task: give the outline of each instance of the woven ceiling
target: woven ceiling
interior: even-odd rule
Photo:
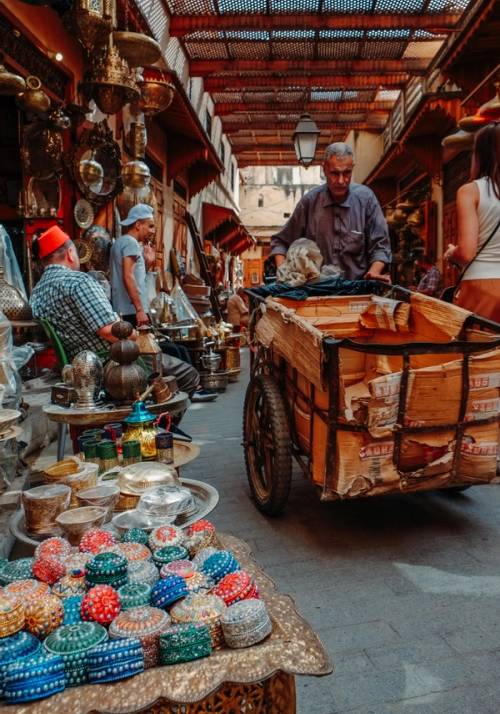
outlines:
[[[240,166],[255,164],[294,164],[296,160],[292,144],[292,133],[301,113],[308,111],[321,129],[317,157],[321,159],[321,149],[332,141],[344,139],[350,129],[383,132],[390,111],[400,96],[400,91],[413,76],[423,75],[445,40],[456,29],[471,0],[305,0],[167,0],[171,14],[169,35],[178,37],[189,59],[191,77],[203,76],[205,90],[210,92]]]

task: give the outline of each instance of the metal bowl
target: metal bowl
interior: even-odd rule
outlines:
[[[98,528],[104,523],[107,513],[106,508],[94,506],[87,506],[69,510],[58,515],[55,522],[64,530],[69,542],[73,545],[77,545],[84,533],[93,528]]]
[[[193,497],[189,489],[180,487],[162,486],[145,490],[140,498],[137,509],[140,513],[150,517],[167,518],[173,520],[179,516],[192,513],[196,509]]]
[[[107,513],[105,522],[110,522],[114,508],[120,495],[119,485],[108,483],[89,488],[83,489],[77,493],[77,499],[80,506],[98,506],[106,509]]]
[[[121,493],[133,495],[141,495],[146,489],[161,485],[176,486],[180,486],[180,482],[177,473],[174,468],[163,463],[151,461],[152,462],[141,462],[120,468],[114,470],[118,472],[118,483]]]

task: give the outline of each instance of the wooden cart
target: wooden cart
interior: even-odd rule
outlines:
[[[462,309],[427,296],[399,288],[383,289],[380,295],[315,297],[300,301],[281,298],[261,298],[248,290],[253,307],[252,334],[253,350],[251,377],[245,398],[243,428],[247,473],[253,498],[259,510],[270,515],[278,514],[286,504],[290,489],[293,455],[307,479],[319,488],[322,500],[330,500],[441,488],[463,489],[473,485],[497,481],[500,398],[500,326]]]

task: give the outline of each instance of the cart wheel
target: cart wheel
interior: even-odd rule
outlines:
[[[290,432],[284,402],[277,384],[271,376],[259,375],[253,377],[247,389],[244,406],[243,429],[247,475],[252,495],[258,509],[267,515],[277,515],[285,506],[290,490],[292,466]]]

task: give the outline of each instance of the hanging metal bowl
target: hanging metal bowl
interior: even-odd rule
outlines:
[[[149,36],[140,33],[125,31],[115,31],[113,34],[113,40],[121,55],[127,62],[130,68],[142,67],[153,64],[159,60],[161,56],[161,48],[158,42]]]
[[[448,149],[458,150],[459,152],[472,149],[474,141],[474,135],[462,130],[458,130],[458,131],[444,138],[441,143],[443,148]]]
[[[132,160],[125,164],[122,170],[122,175],[124,186],[132,188],[144,188],[149,185],[151,177],[150,169],[144,162],[137,160]]]
[[[154,115],[167,109],[173,101],[175,90],[175,86],[170,80],[169,74],[158,68],[152,67],[143,68],[142,79],[137,81],[141,93],[141,97],[137,103],[137,108],[146,115]]]
[[[458,125],[461,130],[468,132],[474,132],[478,130],[484,126],[488,123],[488,119],[477,114],[473,115],[467,116],[459,120]]]
[[[25,80],[21,76],[8,71],[3,64],[0,63],[0,95],[6,96],[7,95],[16,95],[25,90],[26,86]]]
[[[496,81],[494,85],[496,90],[496,93],[494,97],[479,108],[478,113],[481,117],[484,117],[490,121],[495,120],[500,118],[500,81]]]

